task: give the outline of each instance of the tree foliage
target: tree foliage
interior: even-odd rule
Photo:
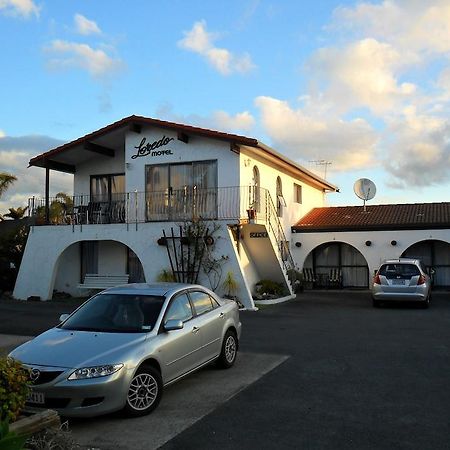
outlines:
[[[17,179],[14,175],[9,174],[5,172],[0,172],[0,199],[2,196],[6,191]]]

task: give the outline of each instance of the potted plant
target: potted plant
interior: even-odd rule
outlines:
[[[238,288],[238,284],[234,276],[233,272],[229,271],[228,271],[224,281],[223,280],[222,287],[225,292],[225,293],[224,297],[230,299],[235,299],[235,293],[237,292]]]
[[[250,204],[247,210],[248,219],[250,223],[253,223],[256,218],[256,207],[255,209],[256,204],[254,202]]]

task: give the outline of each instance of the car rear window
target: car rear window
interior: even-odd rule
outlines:
[[[412,277],[420,274],[420,270],[416,265],[412,264],[407,264],[398,263],[394,264],[386,264],[382,265],[379,271],[379,274],[384,276],[389,279],[394,278],[403,278],[408,279]]]

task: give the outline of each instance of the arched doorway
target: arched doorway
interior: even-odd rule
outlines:
[[[112,240],[87,240],[76,242],[67,247],[60,255],[56,263],[55,272],[54,290],[61,292],[66,292],[72,295],[79,295],[78,284],[82,283],[86,274],[117,275],[125,274],[129,275],[129,282],[145,282],[145,278],[141,262],[133,250],[126,245],[118,241]]]
[[[285,207],[284,201],[282,189],[282,182],[280,177],[278,175],[276,182],[276,201],[277,213],[278,217],[282,217],[283,207],[284,205]]]
[[[434,269],[433,280],[433,285],[436,287],[441,287],[450,288],[450,245],[448,242],[437,240],[426,240],[415,243],[403,252],[402,257],[415,258],[421,259],[428,268]]]
[[[329,283],[330,275],[338,273],[342,279],[340,281],[341,287],[354,288],[368,288],[369,284],[369,270],[366,260],[359,250],[349,244],[341,242],[329,242],[320,245],[314,249],[312,251],[305,260],[304,267],[312,269],[316,279],[316,287],[328,287]]]
[[[255,165],[253,168],[253,176],[252,180],[253,188],[253,195],[252,202],[257,212],[260,212],[260,175],[258,167]]]

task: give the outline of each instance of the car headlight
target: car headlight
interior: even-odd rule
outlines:
[[[75,380],[95,378],[111,375],[119,370],[123,367],[123,364],[116,364],[114,365],[106,365],[90,367],[80,368],[74,371],[68,378],[68,380]]]

